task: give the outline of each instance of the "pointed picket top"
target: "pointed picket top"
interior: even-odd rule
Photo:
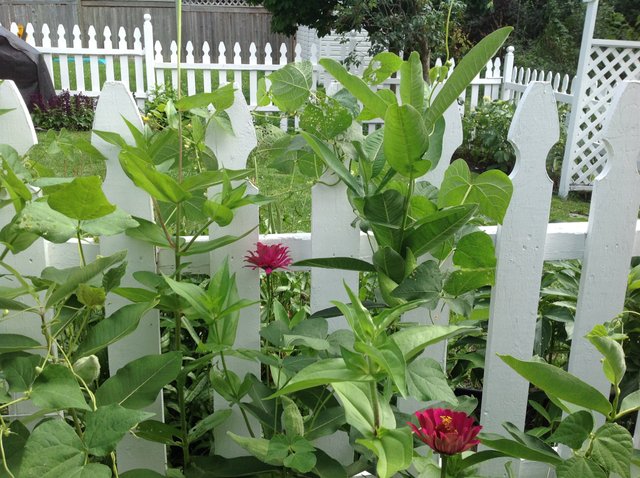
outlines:
[[[154,47],[155,53],[155,61],[161,63],[164,61],[162,53],[162,46],[160,42],[161,41],[156,40]]]
[[[272,56],[273,50],[271,44],[267,42],[264,49],[265,55],[265,65],[272,65],[273,63]]]
[[[44,47],[51,47],[51,39],[50,37],[51,31],[48,25],[49,24],[44,23],[42,27],[42,36],[43,34],[42,45]]]
[[[294,50],[294,62],[301,62],[302,60],[302,48],[301,44],[297,43]]]
[[[640,155],[640,81],[623,81],[617,86],[599,137],[606,149],[607,162],[603,170],[594,180],[580,286],[580,293],[577,304],[573,337],[583,337],[597,324],[611,320],[623,311],[630,262],[635,238],[635,232],[640,202],[640,177],[637,170],[637,162]],[[600,362],[601,355],[585,340],[574,340],[572,344],[568,370],[608,395],[611,386],[604,376]]]
[[[19,28],[16,22],[11,22],[9,30],[10,30],[10,32],[17,36],[18,36]]]
[[[134,40],[134,45],[133,45],[135,50],[142,50],[142,43],[141,38],[142,40],[142,35],[140,29],[136,27],[134,30],[133,36]]]
[[[109,26],[105,26],[103,32],[104,41],[104,45],[105,49],[111,49],[112,47],[112,34],[111,30]]]
[[[119,49],[127,49],[127,36],[125,28],[121,26],[118,31],[118,35],[119,43],[118,41]]]
[[[58,37],[58,47],[65,48],[66,48],[67,45],[65,35],[66,33],[63,25],[59,24],[57,31]]]
[[[529,383],[505,364],[496,354],[505,354],[526,360],[532,357],[534,343],[541,276],[544,258],[544,247],[549,216],[553,184],[546,173],[546,158],[551,148],[559,138],[559,128],[555,98],[551,85],[544,83],[533,83],[528,86],[519,103],[507,137],[516,151],[516,165],[510,176],[513,184],[513,195],[502,225],[498,227],[496,239],[496,254],[497,262],[494,285],[491,290],[487,346],[481,415],[481,423],[486,432],[500,433],[504,421],[513,422],[520,430],[524,426]],[[489,476],[499,475],[502,464],[487,464],[484,472]]]
[[[228,169],[245,169],[248,156],[257,145],[257,139],[252,117],[241,89],[241,85],[234,83],[235,93],[234,91],[235,100],[232,106],[226,110],[232,126],[233,134],[220,127],[216,121],[211,121],[206,133],[205,142],[215,154],[221,166]]]
[[[73,37],[73,41],[72,43],[74,48],[82,48],[81,32],[80,28],[76,23],[73,28],[72,33]]]
[[[18,89],[13,81],[9,80],[0,81],[0,110],[12,110],[4,114],[0,115],[0,144],[7,144],[14,148],[21,155],[25,154],[33,145],[37,144],[37,138],[30,114]]]
[[[26,40],[25,38],[26,43],[30,44],[30,45],[35,47],[36,45],[34,33],[35,33],[35,29],[32,23],[28,22],[25,29],[26,35]]]
[[[188,41],[185,48],[187,53],[186,58],[186,63],[193,63],[195,62],[194,53],[194,47],[192,42]]]
[[[287,47],[285,43],[282,43],[280,47],[280,57],[279,61],[281,65],[287,64],[288,63],[287,56]]]
[[[310,52],[310,60],[313,65],[316,65],[318,62],[318,47],[315,43],[311,45]]]
[[[502,65],[502,61],[500,57],[496,57],[494,60],[493,67],[493,77],[498,79],[501,75]]]
[[[172,41],[170,45],[170,51],[171,53],[170,58],[170,62],[174,64],[178,63],[177,62],[177,57],[178,47],[176,41]]]
[[[211,50],[208,42],[204,41],[202,46],[202,50],[203,54],[202,63],[206,64],[210,64],[211,60],[210,56],[210,52]]]
[[[92,25],[90,25],[88,31],[88,35],[89,39],[88,42],[89,48],[97,48],[97,37],[96,39],[97,33],[95,27]]]
[[[254,65],[258,64],[257,63],[257,48],[255,43],[251,42],[249,49],[250,54],[249,59],[249,64]]]
[[[218,53],[219,51],[218,59],[218,63],[221,64],[226,64],[226,48],[225,43],[221,41],[218,46]]]
[[[233,60],[234,64],[240,64],[242,63],[241,54],[241,47],[240,45],[237,41],[234,45],[233,52],[234,50],[234,56]]]

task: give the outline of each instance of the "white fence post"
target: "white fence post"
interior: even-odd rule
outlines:
[[[153,26],[151,22],[151,15],[147,13],[144,17],[143,31],[145,63],[146,81],[146,91],[149,92],[156,88],[155,63],[155,58],[154,54],[155,48],[155,44],[153,34]]]
[[[507,84],[512,82],[513,71],[514,63],[514,52],[515,48],[512,46],[508,46],[506,51],[503,69],[502,92],[501,99],[505,101],[511,99],[512,95],[511,91],[508,89]]]
[[[522,359],[530,359],[533,351],[545,241],[551,201],[552,183],[546,172],[546,159],[549,151],[559,138],[559,126],[555,98],[550,84],[535,82],[528,87],[518,107],[509,130],[508,138],[516,153],[516,164],[512,173],[513,195],[502,226],[498,227],[496,242],[497,263],[495,284],[492,289],[485,361],[481,423],[485,432],[497,433],[502,430],[501,424],[506,421],[512,422],[519,428],[524,428],[528,391],[528,383],[501,360],[496,354],[507,354]],[[487,463],[485,471],[491,470],[489,477],[499,473],[503,463],[493,461]]]
[[[637,170],[637,161],[640,154],[640,124],[637,116],[640,109],[640,82],[621,82],[617,88],[601,135],[608,157],[605,168],[594,182],[580,286],[568,371],[589,383],[608,396],[611,386],[604,376],[600,362],[601,355],[583,338],[595,325],[614,319],[623,309],[640,202],[640,177]]]
[[[92,142],[107,158],[107,171],[104,187],[105,193],[111,202],[133,215],[153,221],[151,202],[147,193],[135,187],[121,169],[118,158],[119,148],[107,143],[93,134]],[[105,83],[97,105],[94,126],[95,130],[112,132],[121,135],[129,144],[133,144],[133,138],[123,118],[125,118],[140,130],[143,125],[134,100],[125,85],[119,82]],[[142,356],[160,353],[159,312],[155,309],[145,314],[138,327],[133,333],[109,347],[109,366],[111,375],[131,361]],[[104,256],[123,250],[127,250],[127,272],[122,281],[122,286],[135,286],[139,284],[132,278],[135,271],[148,271],[155,272],[155,250],[152,245],[133,239],[122,234],[114,237],[103,237],[100,241],[100,251]],[[165,473],[166,457],[164,445],[148,441],[128,435],[118,446],[118,464],[121,471],[139,468],[147,468],[161,473]],[[144,409],[155,414],[154,420],[163,421],[164,414],[162,394],[159,394],[155,403]],[[130,302],[126,299],[111,295],[106,307],[107,314]]]
[[[234,212],[234,221],[223,229],[213,224],[209,233],[212,238],[224,235],[241,235],[252,229],[248,235],[233,243],[210,253],[210,264],[212,276],[219,270],[224,261],[228,260],[230,272],[235,275],[241,298],[257,301],[260,299],[260,272],[245,267],[244,258],[249,250],[254,250],[258,239],[258,207],[250,204]],[[250,152],[258,144],[250,112],[239,85],[235,84],[235,102],[227,111],[235,134],[231,134],[212,121],[206,133],[205,142],[214,152],[221,166],[228,169],[244,169]],[[228,457],[245,456],[246,452],[227,436],[227,430],[242,435],[248,434],[246,426],[238,408],[234,406],[232,416],[221,426],[214,428],[215,446],[216,454]],[[260,350],[260,305],[256,304],[241,310],[235,347],[256,350]],[[260,377],[260,364],[231,357],[227,359],[229,368],[242,379],[248,372]],[[214,409],[219,410],[228,407],[228,402],[215,393],[214,398]],[[248,417],[253,430],[259,430],[261,425],[252,417]],[[257,188],[248,182],[247,193],[257,195]],[[209,190],[210,197],[220,190],[220,186]],[[236,187],[240,182],[233,182]]]

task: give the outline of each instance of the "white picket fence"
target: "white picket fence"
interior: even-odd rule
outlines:
[[[635,164],[640,151],[640,124],[636,115],[640,105],[640,82],[626,82],[618,89],[603,137],[609,156],[608,167],[596,180],[588,223],[548,224],[552,185],[545,168],[546,155],[558,136],[557,115],[552,86],[534,81],[523,94],[509,134],[519,157],[512,175],[514,193],[503,226],[485,228],[495,239],[497,258],[496,284],[492,289],[481,420],[485,431],[499,432],[503,421],[511,421],[520,427],[524,426],[528,384],[497,358],[498,353],[529,359],[533,349],[543,260],[582,259],[583,266],[569,370],[608,394],[608,387],[597,353],[582,338],[594,325],[611,319],[622,311],[631,257],[640,255],[640,223],[637,218],[640,201],[640,178]],[[260,240],[267,243],[281,243],[289,247],[294,260],[336,255],[370,259],[371,251],[366,237],[350,225],[354,217],[343,186],[332,178],[313,187],[312,233],[259,236],[256,231],[222,250],[192,258],[191,271],[208,274],[228,255],[232,271],[237,274],[242,297],[259,298],[259,272],[244,268],[243,257]],[[241,92],[236,91],[236,102],[229,112],[236,135],[232,136],[212,123],[206,140],[226,168],[242,168],[256,140],[249,112]],[[142,121],[132,96],[121,83],[107,82],[99,98],[94,129],[119,133],[128,141],[133,140],[122,118],[142,128]],[[111,201],[133,214],[152,219],[150,197],[130,184],[119,166],[117,149],[94,136],[93,143],[108,157],[105,193]],[[130,285],[135,270],[157,270],[171,272],[171,257],[124,235],[86,244],[87,260],[123,249],[129,250],[129,271],[123,285]],[[0,143],[8,143],[22,153],[37,141],[26,108],[12,81],[0,85],[0,109],[16,109],[0,118]],[[158,314],[152,311],[134,334],[110,349],[110,373],[141,355],[160,352]],[[13,267],[37,275],[44,266],[67,267],[78,265],[77,244],[54,245],[40,240],[24,253],[11,259]],[[313,269],[312,274],[311,308],[315,311],[327,307],[331,299],[348,301],[342,283],[357,287],[358,273]],[[122,469],[146,467],[162,471],[165,458],[163,446],[130,437],[118,453]],[[447,141],[438,169],[424,178],[438,185],[452,154],[461,141],[461,118],[455,104],[447,112]],[[243,310],[237,347],[259,348],[259,310],[257,306]],[[210,231],[212,236],[244,232],[258,224],[258,207],[247,207],[223,230]],[[39,338],[40,325],[21,316],[0,323],[0,333],[19,333]],[[217,452],[229,456],[241,453],[220,428],[216,433]],[[344,435],[322,445],[343,461],[349,459]],[[257,364],[233,363],[237,373],[258,372]],[[242,432],[239,416],[230,420],[229,429]],[[411,319],[427,324],[426,314],[413,313]],[[161,398],[150,409],[162,417]],[[429,350],[430,355],[442,359],[444,349]],[[539,476],[524,466],[519,476]],[[640,447],[640,425],[636,427],[635,446]],[[122,305],[115,299],[107,307],[107,312]],[[437,318],[440,324],[448,323],[446,312]],[[333,329],[345,327],[345,322],[332,322]],[[8,221],[7,213],[0,217],[0,227]],[[13,409],[13,415],[30,411]]]
[[[100,33],[91,25],[85,35],[76,24],[70,35],[61,24],[55,31],[56,39],[46,23],[38,33],[30,23],[25,26],[26,41],[44,54],[45,60],[58,91],[68,90],[74,94],[80,93],[97,98],[105,81],[119,80],[125,83],[141,105],[152,89],[165,84],[177,85],[178,46],[174,41],[168,47],[154,40],[151,16],[146,14],[142,29],[136,28],[132,35],[121,27],[115,36],[108,26]],[[238,42],[231,47],[221,42],[218,46],[204,42],[200,49],[202,55],[196,58],[194,44],[187,40],[182,56],[181,67],[186,73],[186,89],[189,95],[207,91],[231,81],[243,86],[246,100],[251,108],[267,111],[278,111],[273,105],[258,108],[258,79],[287,64],[290,53],[284,43],[279,46],[250,44],[249,51],[243,51]],[[528,84],[533,81],[553,78],[553,87],[558,101],[572,103],[571,83],[568,76],[553,73],[514,67],[514,47],[508,47],[504,59],[497,57],[491,60],[462,97],[468,108],[475,108],[484,97],[495,99],[518,99]],[[319,82],[329,83],[329,77],[318,64],[320,47],[314,43],[304,50],[299,43],[293,51],[294,61],[310,60],[313,66],[313,87]],[[383,85],[387,87],[397,83],[398,78],[392,78]],[[14,22],[10,26],[11,32],[18,33],[18,25]],[[265,59],[259,64],[258,57]]]

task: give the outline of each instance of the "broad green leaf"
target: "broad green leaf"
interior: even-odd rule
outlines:
[[[342,358],[333,358],[329,359],[324,359],[306,367],[299,372],[282,388],[267,398],[272,398],[321,385],[332,384],[340,382],[348,382],[369,381],[374,379],[371,376],[349,369]]]
[[[302,136],[313,150],[323,161],[345,184],[350,189],[358,195],[362,195],[362,187],[343,163],[341,159],[337,157],[333,151],[320,139],[306,132],[301,132]]]
[[[121,166],[126,175],[132,180],[134,184],[148,193],[154,198],[160,201],[176,204],[186,200],[192,195],[187,191],[169,175],[159,172],[152,164],[145,161],[129,151],[122,151],[119,157]]]
[[[316,459],[316,464],[313,472],[320,478],[348,478],[345,468],[336,460],[332,458],[323,451],[318,448],[315,453]]]
[[[236,443],[261,461],[271,464],[280,465],[282,464],[281,460],[277,460],[273,452],[270,457],[270,441],[264,438],[251,438],[237,435],[227,430],[227,435]]]
[[[178,101],[175,104],[176,109],[180,111],[186,111],[197,108],[205,108],[212,104],[216,110],[216,111],[225,110],[232,106],[234,101],[234,88],[232,82],[212,92],[206,93],[201,93],[189,96],[183,97]]]
[[[404,197],[397,190],[387,190],[381,193],[370,196],[364,198],[364,206],[363,210],[366,220],[370,222],[394,228],[400,228],[403,218]]]
[[[176,427],[169,425],[157,420],[146,420],[138,424],[135,432],[137,436],[146,440],[173,446],[179,446],[176,440],[181,434],[180,430]]]
[[[20,229],[40,236],[49,241],[55,243],[65,243],[71,238],[76,236],[76,229],[77,223],[66,216],[52,209],[46,201],[35,201],[26,205],[19,215],[16,224]]]
[[[316,463],[316,458],[314,454],[309,452],[303,452],[299,453],[297,452],[287,456],[283,461],[284,466],[285,466],[301,473],[308,473],[315,467]]]
[[[195,284],[184,282],[176,281],[167,276],[164,277],[166,282],[173,291],[188,302],[202,318],[210,318],[213,314],[213,310],[209,298],[204,289]]]
[[[403,257],[398,252],[387,246],[377,248],[373,255],[373,262],[376,269],[382,272],[389,277],[395,282],[400,283],[404,277],[405,273],[405,262]]]
[[[413,270],[398,286],[392,293],[392,296],[410,301],[415,300],[423,300],[431,304],[435,304],[439,299],[442,288],[442,276],[438,264],[434,261],[425,261]]]
[[[586,336],[586,337],[600,353],[604,356],[603,365],[604,374],[613,385],[618,386],[620,383],[626,371],[625,354],[621,344],[610,337],[600,335],[594,330]]]
[[[496,221],[501,224],[507,210],[513,189],[512,183],[506,174],[498,170],[487,171],[473,178],[465,161],[460,159],[453,162],[445,173],[438,198],[438,206],[441,208],[449,206],[457,206],[465,204],[477,204],[480,213]]]
[[[0,297],[0,309],[4,309],[17,311],[28,310],[30,307],[27,305],[17,301]]]
[[[63,186],[48,196],[47,200],[50,207],[68,217],[78,220],[90,220],[99,218],[112,213],[116,210],[116,206],[110,203],[107,199],[102,190],[102,182],[100,178],[96,176],[91,176],[87,177],[77,177],[70,183]]]
[[[320,105],[312,104],[307,104],[304,109],[300,117],[300,126],[303,130],[313,134],[326,140],[330,140],[344,132],[351,126],[353,119],[348,109],[344,107],[336,100],[330,97],[322,97]]]
[[[4,436],[2,440],[2,447],[3,445],[6,460],[4,464],[9,470],[13,470],[14,473],[19,470],[25,450],[25,446],[31,432],[18,420],[13,420],[8,425],[9,432],[8,436]],[[10,476],[1,466],[0,469],[0,477],[5,478]]]
[[[623,427],[617,424],[611,423],[605,423],[596,432],[592,443],[591,454],[591,459],[610,473],[616,473],[624,478],[631,478],[630,470],[630,466],[633,447],[633,442],[631,434]]]
[[[230,235],[225,235],[206,241],[196,241],[187,249],[181,253],[185,256],[207,253],[233,243],[246,236],[252,232],[256,228],[253,228],[238,236]]]
[[[508,439],[496,434],[482,433],[479,437],[482,444],[493,449],[501,452],[509,456],[556,465],[560,464],[562,460],[559,456],[533,449],[519,441]]]
[[[359,259],[348,257],[330,257],[328,258],[317,258],[304,260],[295,262],[293,265],[299,267],[314,267],[332,269],[336,269],[366,272],[376,272],[375,266],[365,261]]]
[[[611,412],[611,404],[598,390],[569,373],[554,366],[545,363],[530,361],[523,361],[507,355],[498,355],[502,360],[527,380],[548,394],[567,402],[589,409],[594,410],[606,416]]]
[[[419,401],[441,401],[450,403],[455,405],[458,401],[449,384],[440,364],[433,359],[422,357],[410,363],[407,368],[407,378],[409,395]]]
[[[83,438],[89,453],[98,456],[106,456],[114,450],[116,446],[127,433],[131,429],[143,421],[153,416],[154,414],[142,411],[127,409],[115,403],[105,406],[99,407],[94,411],[90,412],[85,415],[85,429]]]
[[[401,351],[393,341],[387,340],[384,344],[379,347],[370,346],[361,342],[356,342],[355,346],[355,350],[370,358],[383,369],[396,386],[401,396],[406,398],[407,394],[407,366]]]
[[[403,60],[396,54],[391,52],[382,52],[375,55],[371,60],[369,64],[362,74],[362,79],[371,85],[377,85],[385,81],[394,73],[400,69],[403,64]]]
[[[457,266],[467,269],[486,268],[491,268],[496,266],[495,248],[493,242],[489,235],[482,231],[477,231],[464,236],[457,242],[455,252],[453,256],[453,263]]]
[[[52,280],[58,283],[51,289],[53,293],[47,298],[46,306],[51,307],[59,301],[74,292],[79,285],[87,282],[113,265],[122,261],[126,256],[126,251],[120,251],[110,256],[100,257],[85,266],[59,270],[52,267],[45,268],[41,274],[44,279]]]
[[[477,210],[476,205],[462,205],[441,210],[428,216],[424,219],[418,222],[413,228],[409,230],[405,242],[405,246],[409,248],[414,253],[415,257],[419,257],[439,245],[452,236],[463,226],[467,223]]]
[[[36,406],[44,409],[59,410],[73,408],[88,410],[90,409],[86,402],[81,389],[71,370],[65,366],[56,364],[52,364],[46,366],[42,372],[35,381],[32,388],[31,399]]]
[[[214,456],[193,456],[191,465],[188,469],[188,474],[189,478],[219,478],[254,477],[263,475],[270,472],[281,471],[274,466],[266,463],[253,456],[245,456],[227,459],[216,455]]]
[[[421,116],[420,112],[410,105],[390,105],[387,110],[385,117],[385,126],[383,147],[386,160],[393,169],[405,177],[416,178],[425,174],[430,168],[431,164],[427,161],[422,159],[429,145],[429,137]]]
[[[391,430],[385,429],[379,429],[376,437],[372,438],[364,438],[358,439],[355,441],[373,451],[377,458],[376,476],[380,478],[390,478],[396,475],[396,473],[407,468],[411,465],[413,454],[413,436],[409,427],[405,427]]]
[[[367,108],[372,111],[375,117],[384,118],[385,116],[388,104],[378,95],[370,89],[368,85],[361,79],[358,76],[350,74],[340,63],[332,59],[326,58],[322,58],[319,62],[322,67],[328,72]]]
[[[580,449],[585,440],[588,438],[593,429],[594,423],[593,417],[590,412],[583,410],[574,413],[564,418],[555,431],[549,438],[549,442],[556,442],[564,444],[575,450]]]
[[[139,223],[135,220],[127,213],[120,208],[116,208],[116,210],[112,213],[97,219],[82,221],[81,228],[86,234],[98,236],[111,236],[119,234],[129,229],[137,227]]]
[[[411,360],[421,353],[428,346],[453,337],[459,335],[472,332],[476,332],[478,329],[466,326],[446,326],[430,325],[426,326],[418,326],[402,329],[389,337],[398,345],[408,364]]]
[[[607,478],[609,475],[593,461],[580,456],[573,456],[556,467],[556,474],[557,478]]]
[[[34,339],[29,337],[17,334],[10,334],[2,333],[0,336],[0,354],[12,352],[16,352],[33,349],[44,348],[44,346]]]
[[[0,355],[0,369],[5,379],[9,385],[9,392],[13,393],[20,392],[24,392],[29,390],[37,375],[36,371],[36,367],[40,365],[41,359],[39,355],[16,352]]]
[[[363,436],[369,437],[375,434],[375,423],[373,406],[371,398],[368,391],[356,383],[350,382],[340,382],[332,385],[335,392],[340,399],[345,414],[346,422],[360,432]]]
[[[189,431],[189,438],[190,442],[193,442],[223,423],[231,415],[232,411],[231,409],[224,409],[222,410],[218,410],[199,421]]]
[[[27,441],[19,473],[20,478],[55,478],[76,476],[85,463],[86,457],[85,447],[73,428],[62,420],[54,419],[40,424],[33,432]]]
[[[434,129],[429,138],[429,146],[424,158],[431,163],[431,169],[435,169],[441,159],[444,141],[444,137],[446,129],[446,123],[443,116],[436,121]]]
[[[448,108],[466,89],[475,77],[480,73],[487,63],[495,54],[504,42],[512,30],[512,27],[504,27],[486,36],[466,54],[453,71],[428,109],[425,119],[427,125],[427,129],[431,130],[438,118],[441,117]]]
[[[556,459],[558,455],[554,449],[538,437],[531,435],[520,430],[513,424],[509,422],[504,422],[503,426],[510,435],[518,442],[526,446],[531,450],[546,454],[552,459]]]
[[[621,404],[619,414],[622,415],[633,412],[633,411],[640,410],[640,389],[624,397]]]
[[[482,287],[495,284],[495,268],[485,268],[483,269],[473,269],[469,270],[465,269],[457,270],[453,271],[447,278],[444,284],[443,288],[446,293],[454,297],[457,297],[467,292],[476,290]]]
[[[307,61],[298,63],[290,63],[270,74],[268,78],[271,82],[271,96],[274,104],[282,111],[293,112],[303,105],[309,96],[312,84],[312,67],[310,62]]]
[[[106,380],[98,389],[95,394],[98,406],[103,406],[116,403],[126,408],[137,409],[142,408],[154,402],[162,387],[176,378],[181,369],[182,359],[180,352],[172,352],[164,354],[144,356],[129,363],[117,371],[115,375]]]
[[[316,416],[312,417],[312,420],[306,424],[304,437],[310,441],[320,437],[333,434],[333,433],[346,422],[344,411],[341,407],[335,406],[337,407],[328,408],[320,410]]]
[[[423,69],[420,57],[417,52],[412,52],[408,60],[403,62],[400,68],[400,73],[401,77],[400,84],[400,96],[403,104],[408,104],[414,107],[417,111],[422,112],[424,105],[424,89]]]
[[[190,176],[185,178],[182,184],[182,187],[189,192],[194,192],[205,189],[218,184],[222,184],[226,180],[232,181],[246,178],[254,171],[246,169],[239,170],[221,169],[223,170],[209,171],[204,171],[200,172],[196,175]]]
[[[168,248],[172,248],[165,234],[160,226],[152,222],[142,218],[134,217],[135,221],[139,224],[137,227],[126,230],[126,235],[133,238],[152,244],[159,247]]]
[[[121,308],[108,317],[101,320],[94,326],[88,330],[86,337],[79,346],[76,352],[76,358],[82,357],[94,354],[135,331],[141,319],[146,312],[152,308],[153,304],[145,303],[127,305]]]

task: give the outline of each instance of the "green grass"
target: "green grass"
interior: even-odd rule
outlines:
[[[251,178],[263,195],[273,198],[273,202],[269,205],[261,208],[261,221],[260,228],[262,233],[282,232],[301,232],[310,230],[311,204],[311,187],[314,182],[298,173],[288,174],[280,173],[269,167],[264,160],[251,156],[248,166],[255,171]],[[96,161],[79,152],[75,154],[66,154],[52,147],[52,141],[58,134],[51,132],[39,132],[38,136],[40,143],[30,154],[31,159],[53,170],[56,174],[67,177],[86,175],[97,175],[105,178],[106,170],[104,163]],[[554,195],[552,202],[550,222],[574,222],[587,220],[589,211],[589,195],[585,193],[572,193],[566,201]],[[74,138],[90,139],[90,132],[66,132],[63,136],[66,142],[72,144]]]

